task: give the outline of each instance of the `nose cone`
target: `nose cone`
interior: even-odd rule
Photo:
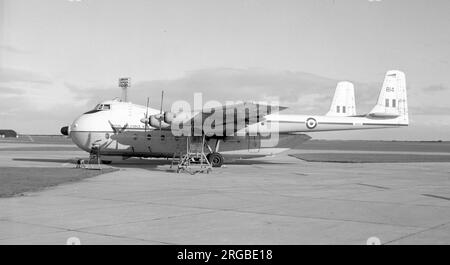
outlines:
[[[70,135],[73,142],[80,148],[88,152],[89,152],[94,144],[101,144],[106,141],[105,136],[106,132],[111,131],[111,129],[107,121],[108,119],[97,115],[89,114],[85,114],[76,119],[70,127],[68,132]]]
[[[62,127],[60,131],[62,135],[68,136],[69,134],[69,127],[67,126],[63,126],[65,127]]]

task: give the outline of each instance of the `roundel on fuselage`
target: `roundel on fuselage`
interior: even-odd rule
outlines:
[[[317,121],[313,118],[308,118],[305,123],[306,123],[306,127],[309,129],[314,129],[317,125]]]

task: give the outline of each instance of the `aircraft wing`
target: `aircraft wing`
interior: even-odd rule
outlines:
[[[240,103],[210,108],[206,108],[199,112],[190,119],[184,122],[184,125],[191,126],[195,136],[196,135],[202,135],[202,132],[213,134],[212,132],[222,132],[221,136],[232,136],[238,131],[250,125],[264,120],[264,116],[284,110],[286,107],[253,102],[244,102]]]

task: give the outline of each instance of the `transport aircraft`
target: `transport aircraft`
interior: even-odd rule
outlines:
[[[103,164],[132,157],[161,157],[172,158],[179,157],[187,152],[188,142],[200,144],[213,167],[220,167],[224,162],[224,155],[237,155],[241,157],[248,157],[273,155],[296,147],[311,138],[307,133],[326,131],[357,130],[401,127],[409,124],[405,75],[402,71],[392,70],[387,72],[384,82],[375,105],[369,113],[361,115],[356,114],[354,87],[351,82],[341,82],[337,85],[330,109],[326,115],[309,115],[279,114],[284,108],[275,105],[251,102],[242,102],[230,105],[207,107],[194,111],[180,110],[162,111],[162,97],[160,109],[151,108],[147,106],[138,105],[118,99],[105,101],[100,103],[74,120],[72,124],[61,128],[61,133],[70,137],[78,147],[88,152],[95,148],[100,153]]]

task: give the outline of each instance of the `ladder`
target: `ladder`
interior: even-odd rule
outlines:
[[[93,145],[91,149],[89,159],[87,163],[88,164],[84,164],[84,168],[86,169],[97,170],[102,170],[102,168],[100,158],[100,147],[96,145]]]
[[[204,133],[199,142],[199,136],[188,136],[186,142],[186,154],[180,156],[180,160],[177,167],[177,173],[184,172],[190,173],[192,175],[199,173],[205,173],[209,174],[212,170],[212,166],[208,160],[204,151],[205,141],[205,137]]]

